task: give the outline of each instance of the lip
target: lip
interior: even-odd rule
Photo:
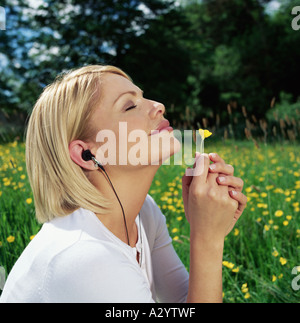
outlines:
[[[150,136],[155,134],[159,133],[164,130],[172,131],[173,129],[170,125],[170,124],[168,120],[163,120],[159,125],[157,129],[153,130],[151,130],[151,132]]]

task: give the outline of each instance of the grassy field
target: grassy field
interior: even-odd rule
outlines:
[[[235,176],[241,177],[245,181],[244,191],[248,198],[248,206],[233,232],[226,239],[223,265],[224,302],[252,303],[263,302],[300,302],[300,291],[296,290],[300,283],[297,278],[300,273],[300,152],[299,145],[288,144],[278,145],[266,145],[262,144],[258,147],[251,142],[239,142],[211,143],[207,140],[205,152],[218,152],[225,161],[235,166]],[[26,173],[23,143],[14,142],[0,147],[0,264],[8,273],[23,250],[40,228],[34,217],[34,204]],[[185,219],[181,193],[181,178],[185,170],[184,166],[164,166],[158,170],[150,190],[150,193],[166,216],[170,234],[174,242],[174,246],[188,270],[189,264],[189,227]]]

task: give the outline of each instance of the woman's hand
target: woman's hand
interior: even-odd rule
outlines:
[[[183,199],[186,215],[191,227],[191,235],[196,235],[199,239],[207,241],[223,241],[225,237],[232,228],[232,223],[237,222],[234,219],[239,206],[239,202],[228,194],[228,186],[218,184],[217,179],[220,174],[210,172],[209,169],[210,160],[208,154],[201,154],[197,153],[195,164],[193,169],[195,176],[183,176],[182,181]]]
[[[226,164],[224,160],[216,153],[210,153],[209,158],[214,163],[210,165],[210,173],[218,173],[217,181],[219,185],[223,185],[228,186],[228,190],[231,197],[236,200],[239,204],[238,208],[235,214],[232,225],[229,229],[227,234],[229,234],[242,214],[247,204],[247,198],[242,192],[243,187],[244,183],[242,179],[234,176],[234,168],[230,165]]]

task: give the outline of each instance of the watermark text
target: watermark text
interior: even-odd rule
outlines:
[[[6,274],[5,276],[5,271],[4,267],[1,267],[0,265],[0,290],[3,290],[4,289]]]
[[[0,30],[6,30],[6,15],[5,8],[0,6]]]
[[[292,21],[292,29],[296,31],[299,31],[300,29],[300,6],[295,6],[292,10],[292,15],[295,16],[296,16]]]

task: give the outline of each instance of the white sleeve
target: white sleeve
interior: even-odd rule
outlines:
[[[152,197],[152,208],[156,222],[156,229],[157,229],[152,251],[152,259],[154,279],[156,292],[159,302],[168,303],[181,303],[186,302],[189,282],[189,275],[183,264],[179,258],[172,244],[172,240],[169,235],[166,223],[166,219]]]
[[[152,295],[145,281],[138,271],[136,266],[118,252],[91,241],[81,241],[72,246],[71,248],[56,256],[49,264],[43,287],[44,302],[63,303],[146,303],[153,302]]]

